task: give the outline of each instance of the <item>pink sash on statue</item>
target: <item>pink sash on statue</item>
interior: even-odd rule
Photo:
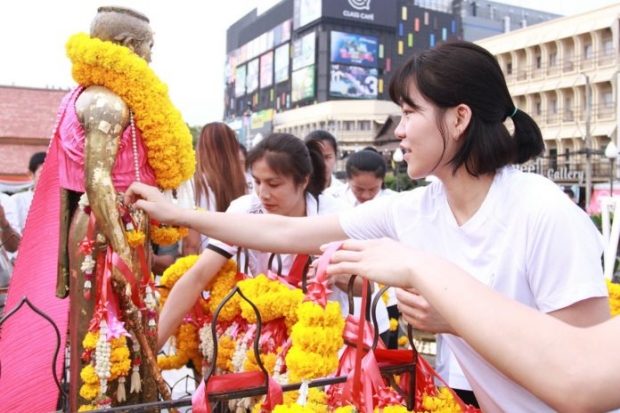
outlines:
[[[57,140],[53,139],[47,154],[45,164],[36,189],[19,249],[19,253],[10,283],[6,302],[5,315],[17,306],[23,297],[27,297],[32,304],[52,319],[60,331],[60,342],[58,343],[55,331],[50,323],[34,312],[27,306],[23,306],[3,324],[0,333],[0,410],[8,412],[48,412],[56,409],[59,393],[53,374],[60,380],[62,375],[68,321],[69,299],[60,299],[56,297],[58,250],[60,231],[60,188],[58,182],[58,151]],[[52,365],[56,343],[60,345],[57,361]]]

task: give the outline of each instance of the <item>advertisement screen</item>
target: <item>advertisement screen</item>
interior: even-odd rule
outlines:
[[[331,64],[330,89],[330,96],[335,97],[357,99],[376,99],[377,95],[378,73],[377,69],[354,66],[347,66]]]
[[[274,47],[279,45],[290,40],[291,30],[291,20],[289,19],[277,26],[273,29],[274,37]]]
[[[292,72],[292,101],[296,102],[304,99],[313,98],[315,93],[314,65],[311,65],[296,71]]]
[[[286,43],[275,50],[275,60],[274,64],[275,74],[275,84],[289,79],[289,54],[290,44]]]
[[[322,13],[322,0],[295,0],[294,5],[294,29],[298,29],[317,19],[321,17]]]
[[[244,95],[245,93],[246,69],[246,65],[238,66],[235,71],[235,97],[239,97]]]
[[[312,32],[294,41],[293,44],[293,57],[292,70],[294,71],[304,67],[315,63],[315,52],[316,36],[315,32]]]
[[[374,37],[331,31],[331,62],[336,63],[357,65],[371,67],[377,67],[378,49],[378,39]]]
[[[249,94],[257,90],[259,81],[259,59],[254,59],[247,64],[246,85],[246,93]]]
[[[260,88],[265,88],[271,86],[273,83],[273,52],[271,51],[260,57]]]

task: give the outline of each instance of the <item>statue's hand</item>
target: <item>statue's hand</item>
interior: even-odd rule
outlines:
[[[170,225],[177,225],[182,213],[181,209],[165,198],[161,191],[157,187],[151,186],[138,182],[133,182],[124,194],[124,203],[138,209],[142,210],[149,215],[149,217],[162,223]]]

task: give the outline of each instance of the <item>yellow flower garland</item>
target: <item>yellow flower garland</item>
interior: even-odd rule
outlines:
[[[199,349],[200,340],[197,326],[191,323],[182,323],[176,330],[174,334],[176,341],[176,354],[160,355],[157,360],[158,364],[163,370],[176,369],[183,367],[191,359],[196,367],[202,365],[202,355]],[[211,298],[207,303],[203,298],[199,298],[199,303],[205,315],[213,313],[219,304],[235,285],[236,265],[233,260],[229,260],[220,270],[212,282],[205,287],[205,291],[211,291]],[[178,259],[163,272],[160,282],[160,309],[164,306],[171,290],[175,284],[198,260],[199,255],[190,255]],[[222,310],[220,314],[220,319],[232,320],[240,312],[237,295],[236,300],[232,299]],[[218,354],[218,364],[223,362]],[[221,342],[218,348],[223,349]],[[229,351],[223,354],[229,354]]]
[[[111,350],[110,359],[111,367],[108,382],[119,378],[127,376],[131,368],[131,364],[130,353],[125,336],[121,336],[117,339],[111,339]],[[80,396],[87,400],[92,401],[101,394],[100,381],[96,373],[92,362],[82,368],[80,374],[83,384],[79,391]],[[85,351],[93,351],[99,339],[99,333],[88,332],[85,336],[82,343]],[[80,411],[91,410],[97,408],[94,404],[90,405],[84,405],[80,407]]]
[[[609,295],[610,309],[612,317],[614,317],[620,314],[620,284],[614,283],[607,279],[606,278],[607,288],[608,286]]]
[[[66,52],[73,65],[72,70],[73,77],[77,83],[83,86],[100,85],[109,89],[121,97],[134,112],[135,121],[141,132],[148,151],[148,163],[153,168],[158,185],[163,189],[174,189],[193,176],[195,168],[195,158],[191,134],[180,113],[169,99],[167,86],[161,81],[144,60],[126,47],[91,37],[84,33],[80,33],[71,37],[66,45]]]

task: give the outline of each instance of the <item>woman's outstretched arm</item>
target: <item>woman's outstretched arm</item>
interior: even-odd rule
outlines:
[[[157,188],[139,183],[133,183],[126,192],[124,202],[145,211],[151,218],[170,225],[186,226],[208,236],[230,244],[248,248],[279,253],[296,253],[317,254],[321,244],[346,238],[336,214],[296,218],[273,214],[235,214],[181,209],[167,200]]]
[[[211,282],[228,259],[217,253],[207,249],[200,256],[194,265],[176,282],[169,295],[159,317],[157,348],[161,349],[194,305],[207,285]]]
[[[479,282],[461,269],[445,260],[391,240],[382,239],[367,241],[346,240],[341,250],[334,253],[327,274],[356,273],[377,282],[405,288],[415,288],[438,311],[457,333],[487,360],[505,374],[559,411],[606,411],[620,407],[620,393],[610,390],[614,383],[620,382],[620,351],[617,346],[620,335],[620,318],[616,318],[596,326],[587,328],[574,327],[508,298]]]

